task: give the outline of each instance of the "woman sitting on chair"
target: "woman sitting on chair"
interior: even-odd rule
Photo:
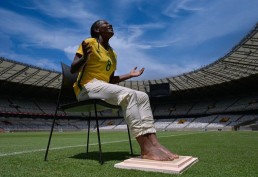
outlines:
[[[113,29],[111,24],[104,20],[97,20],[91,27],[91,38],[86,39],[82,42],[77,51],[71,66],[71,73],[79,72],[77,80],[74,84],[74,90],[78,100],[80,101],[88,99],[101,99],[111,104],[117,105],[121,106],[125,120],[140,146],[141,150],[141,158],[162,161],[172,160],[178,158],[178,155],[176,155],[160,144],[156,136],[156,130],[154,127],[154,123],[148,95],[144,92],[134,90],[114,84],[134,77],[138,77],[144,72],[144,68],[137,70],[137,66],[129,73],[124,75],[116,76],[114,74],[117,65],[116,54],[109,44],[109,40],[114,34]]]

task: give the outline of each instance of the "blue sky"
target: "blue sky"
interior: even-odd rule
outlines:
[[[0,0],[0,56],[9,59],[33,65],[52,70],[60,71],[60,61],[69,64],[72,62],[75,52],[82,40],[90,36],[89,29],[92,23],[99,19],[105,19],[113,25],[115,34],[109,42],[118,55],[118,66],[116,75],[128,73],[133,67],[137,66],[138,68],[145,67],[145,73],[136,80],[158,79],[177,75],[194,70],[209,64],[215,61],[229,52],[253,28],[258,21],[258,0]]]

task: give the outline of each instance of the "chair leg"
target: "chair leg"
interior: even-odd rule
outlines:
[[[86,151],[88,155],[88,150],[89,150],[89,134],[90,134],[90,122],[91,122],[91,117],[89,117],[89,119],[88,119],[88,130],[87,130],[87,148]],[[91,115],[90,115],[91,116]]]
[[[130,147],[131,156],[133,156],[133,152],[131,140],[130,131],[128,125],[127,126],[128,135]]]
[[[44,162],[45,160],[46,162],[47,158],[49,149],[52,137],[52,135],[55,123],[56,117],[56,115],[53,120],[50,133],[47,147],[45,154]]]
[[[99,149],[99,160],[100,164],[103,164],[102,157],[102,152],[100,138],[99,126],[98,122],[97,109],[96,103],[94,103],[95,115],[96,120],[97,132],[98,139]]]

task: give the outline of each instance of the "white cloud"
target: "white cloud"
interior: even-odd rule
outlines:
[[[79,39],[78,34],[74,36],[74,32],[72,29],[70,32],[69,28],[65,29],[61,29],[57,28],[54,26],[46,24],[34,18],[17,14],[13,12],[1,9],[0,10],[0,21],[1,21],[0,25],[1,31],[5,33],[5,34],[14,35],[18,35],[16,36],[20,38],[18,39],[23,39],[25,43],[40,47],[47,48],[58,49],[63,50],[67,45],[76,41]]]
[[[168,16],[173,18],[177,18],[181,16],[180,12],[185,11],[191,12],[195,12],[202,11],[203,9],[203,7],[200,7],[202,2],[207,3],[202,0],[201,1],[199,0],[173,0],[163,12],[163,14],[164,14]]]
[[[78,48],[79,44],[74,46],[69,46],[65,48],[64,47],[64,51],[68,59],[72,61]]]
[[[43,13],[49,16],[56,18],[62,18],[68,20],[70,20],[80,25],[81,27],[82,21],[85,25],[85,22],[88,26],[92,20],[98,18],[98,15],[94,15],[96,14],[90,12],[94,3],[92,1],[90,6],[89,3],[85,3],[82,1],[65,1],[61,0],[40,1],[34,0],[33,3],[35,8],[40,10]]]
[[[207,2],[202,0],[198,1],[187,0],[179,1],[173,1],[168,8],[163,11],[163,13],[173,18],[180,16],[180,9],[194,11],[196,12],[183,18],[179,22],[170,24],[166,33],[164,33],[164,36],[169,36],[167,40],[173,39],[177,37],[181,39],[181,45],[184,46],[193,45],[197,45],[206,41],[229,34],[231,34],[244,29],[246,30],[250,30],[250,25],[254,25],[258,19],[258,15],[257,11],[258,1],[254,2],[237,0],[229,1],[220,0]],[[241,36],[239,40],[242,38]]]
[[[154,40],[151,39],[152,36],[150,37],[145,34],[152,30],[159,30],[166,27],[164,23],[146,23],[148,24],[133,25],[129,25],[121,27],[113,27],[118,30],[114,33],[118,34],[115,36],[119,36],[122,41],[123,39],[124,44],[128,45],[132,45],[135,47],[142,49],[147,49],[156,48],[167,47],[179,41],[181,39],[177,39],[169,40],[161,38]],[[159,34],[155,35],[158,36],[159,36]]]
[[[77,52],[78,46],[78,45],[74,46],[69,46],[64,49],[65,52],[67,53],[71,53],[75,54],[76,50]]]
[[[137,80],[148,79],[157,79],[162,78],[167,76],[176,75],[176,74],[185,72],[190,70],[193,69],[191,65],[187,66],[179,66],[175,64],[163,64],[156,58],[154,58],[141,50],[141,49],[137,47],[139,46],[132,43],[130,43],[124,39],[123,38],[113,37],[111,41],[111,44],[118,56],[118,65],[116,73],[117,75],[124,74],[130,72],[133,68],[137,66],[140,70],[143,66],[145,69],[145,71],[143,75],[138,78],[137,79]]]

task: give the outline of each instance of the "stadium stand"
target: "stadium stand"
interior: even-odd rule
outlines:
[[[215,130],[227,130],[232,129],[237,130],[244,126],[252,127],[257,130],[258,110],[258,70],[258,23],[228,54],[208,65],[193,71],[175,76],[168,77],[155,80],[130,80],[119,83],[119,85],[150,93],[150,86],[157,84],[169,84],[170,90],[170,95],[162,98],[150,98],[152,108],[156,127],[161,130],[195,129],[204,130],[214,129]],[[54,113],[57,99],[62,79],[62,73],[45,69],[0,57],[0,132],[17,131],[45,131],[50,129],[50,123]],[[84,121],[81,114],[72,114],[61,111],[57,113],[59,118],[56,131],[81,130],[87,128],[87,122]],[[122,110],[115,113],[108,111],[104,111],[98,114],[101,119],[101,129],[122,130],[126,130],[126,125],[122,117]],[[92,122],[91,129],[94,130],[94,122]]]
[[[121,124],[116,125],[113,130],[126,130],[127,129],[127,125],[125,121],[126,120],[123,120],[119,123]]]

